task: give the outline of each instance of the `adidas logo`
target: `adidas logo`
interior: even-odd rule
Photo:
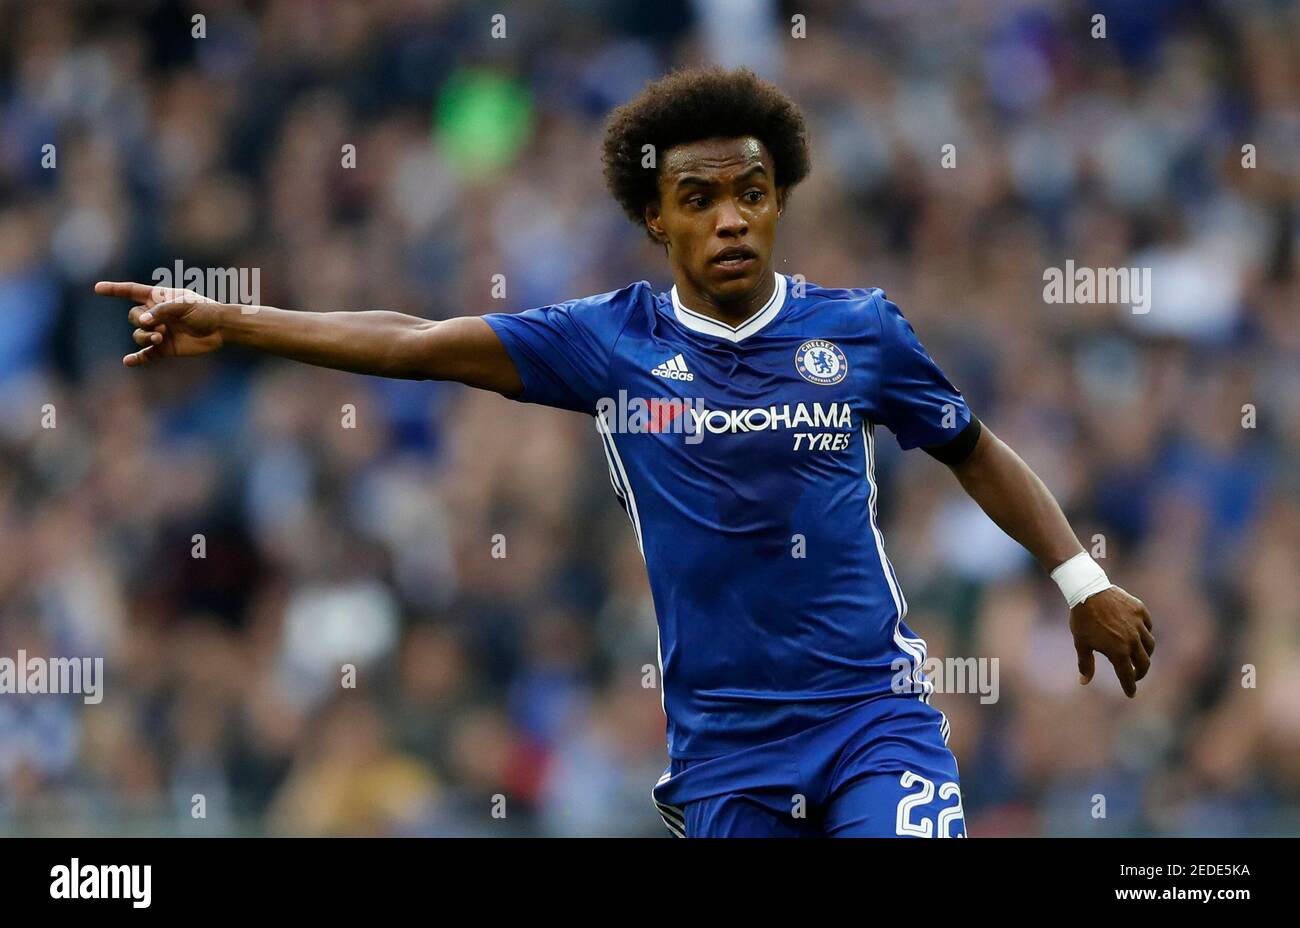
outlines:
[[[693,381],[695,375],[688,370],[684,357],[680,353],[649,371],[652,375],[680,381]]]

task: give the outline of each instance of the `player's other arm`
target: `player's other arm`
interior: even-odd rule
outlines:
[[[248,306],[212,302],[190,291],[124,282],[99,282],[94,289],[97,294],[131,299],[137,304],[128,313],[128,321],[136,327],[132,337],[140,349],[123,357],[124,364],[134,367],[162,358],[207,354],[225,345],[236,345],[319,366],[384,377],[454,381],[515,397],[524,389],[515,366],[500,339],[482,318],[468,317],[435,322],[389,311],[329,312],[322,313],[289,311],[266,306]]]
[[[1069,597],[1085,597],[1071,608],[1070,624],[1076,647],[1082,684],[1094,676],[1094,651],[1101,653],[1111,662],[1125,692],[1130,698],[1136,694],[1136,683],[1147,674],[1155,645],[1150,614],[1142,602],[1117,586],[1112,586],[1084,551],[1054,497],[1042,481],[1014,451],[976,420],[947,447],[926,450],[949,466],[968,495],[1012,538],[1024,546],[1058,581]]]

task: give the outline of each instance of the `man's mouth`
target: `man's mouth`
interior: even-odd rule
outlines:
[[[712,259],[712,263],[729,270],[739,270],[748,268],[757,261],[757,254],[750,248],[742,246],[724,249]]]

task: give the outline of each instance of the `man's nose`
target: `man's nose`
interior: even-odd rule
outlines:
[[[720,235],[729,236],[743,235],[747,231],[748,225],[744,217],[733,201],[727,199],[720,204],[717,216],[717,231]]]

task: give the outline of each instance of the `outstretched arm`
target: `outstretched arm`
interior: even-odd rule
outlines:
[[[127,298],[138,304],[128,312],[128,321],[136,327],[132,337],[141,349],[124,357],[126,366],[140,366],[158,358],[201,355],[231,343],[310,364],[358,373],[397,378],[454,381],[514,397],[524,389],[516,368],[498,337],[483,319],[470,317],[435,322],[389,311],[330,312],[326,313],[288,311],[272,307],[217,303],[190,291],[124,282],[99,282],[94,289],[97,294]]]
[[[1142,602],[1108,581],[1083,550],[1054,497],[1039,478],[1014,451],[983,425],[974,447],[959,463],[949,465],[966,492],[1000,528],[1023,546],[1058,580],[1068,597],[1085,596],[1070,608],[1070,621],[1082,684],[1090,681],[1094,672],[1094,651],[1101,653],[1111,662],[1127,696],[1136,695],[1136,683],[1147,674],[1155,645],[1150,614]],[[1069,578],[1077,572],[1081,575],[1077,582]]]

